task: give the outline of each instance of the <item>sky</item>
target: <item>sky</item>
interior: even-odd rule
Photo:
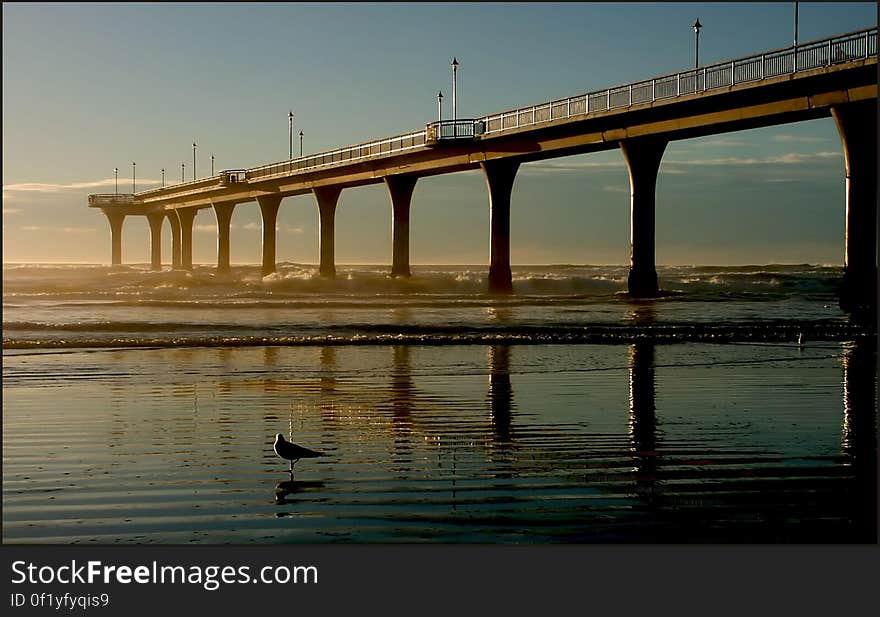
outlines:
[[[180,180],[181,162],[191,180],[192,142],[197,142],[197,175],[208,175],[214,154],[215,170],[247,168],[288,158],[288,110],[293,110],[306,154],[419,129],[436,116],[438,90],[444,93],[445,116],[451,115],[451,59],[458,58],[457,117],[474,117],[687,69],[694,63],[694,19],[701,20],[700,62],[706,64],[789,46],[794,36],[794,3],[621,3],[133,3],[129,4],[3,3],[3,262],[110,263],[110,232],[105,216],[87,206],[87,194],[115,191],[114,167],[119,169],[119,192],[130,192],[135,161],[137,190],[159,185],[163,166],[168,183]],[[842,147],[833,119],[825,119],[673,142],[666,149],[657,185],[656,258],[660,264],[843,263],[845,175]],[[513,188],[510,256],[513,264],[627,264],[629,259],[629,183],[621,152],[616,150],[522,165]],[[476,171],[419,179],[413,196],[411,218],[412,264],[487,264],[489,215],[485,179]],[[391,264],[391,208],[384,185],[344,189],[336,215],[336,264]],[[278,261],[318,262],[318,213],[313,195],[285,198],[278,214]],[[877,25],[877,3],[799,3],[799,41],[804,42]],[[260,208],[250,202],[236,207],[232,222],[232,263],[260,263]],[[127,217],[123,233],[123,262],[149,262],[149,232],[145,217]],[[216,264],[216,223],[210,210],[202,210],[194,222],[194,262]],[[162,259],[170,264],[170,228],[165,224]]]

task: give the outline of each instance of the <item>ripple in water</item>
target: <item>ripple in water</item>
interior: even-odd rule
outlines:
[[[560,542],[870,542],[876,540],[875,350],[867,343],[813,342],[804,349],[776,344],[662,344],[642,341],[627,345],[346,346],[84,350],[4,356],[3,542],[19,543]],[[298,463],[293,481],[271,447],[277,431],[330,456]]]

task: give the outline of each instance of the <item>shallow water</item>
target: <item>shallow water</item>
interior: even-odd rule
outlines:
[[[625,297],[626,268],[615,266],[515,267],[513,295],[487,295],[485,269],[456,266],[416,266],[411,279],[391,279],[385,267],[339,267],[336,280],[321,279],[312,266],[282,263],[277,274],[261,278],[258,266],[238,266],[226,277],[203,265],[192,272],[150,272],[146,266],[3,265],[3,538],[5,542],[270,543],[299,542],[864,542],[876,537],[876,352],[869,331],[837,307],[840,268],[805,265],[659,268],[663,297],[641,302]],[[293,481],[270,446],[277,431],[329,456],[298,463]]]
[[[809,341],[805,348],[783,343],[673,344],[488,345],[303,346],[5,351],[3,373],[3,541],[12,543],[581,542],[876,542],[876,350],[864,337],[855,342]],[[299,461],[292,485],[284,463],[271,450],[276,432],[292,433],[294,441],[329,454],[324,458]]]

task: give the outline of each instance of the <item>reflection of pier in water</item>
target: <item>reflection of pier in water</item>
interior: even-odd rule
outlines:
[[[390,390],[392,417],[391,422],[391,432],[393,440],[392,455],[395,471],[409,471],[412,463],[412,430],[415,389],[412,378],[412,370],[410,356],[410,347],[405,345],[397,345],[392,348],[393,358],[393,366],[390,378]]]
[[[663,444],[659,430],[666,403],[658,405],[658,392],[671,378],[669,367],[655,368],[656,359],[665,348],[646,338],[628,346],[628,448],[611,455],[630,469],[622,474],[597,474],[591,465],[585,477],[577,467],[592,454],[589,437],[577,446],[583,435],[571,435],[571,448],[562,453],[531,442],[532,427],[516,427],[514,389],[515,355],[507,344],[486,346],[485,423],[458,416],[455,394],[421,391],[414,372],[420,348],[406,345],[388,346],[377,354],[388,359],[365,373],[339,366],[345,350],[329,345],[313,351],[320,367],[279,377],[275,370],[285,372],[285,362],[271,353],[264,355],[266,379],[273,379],[284,408],[293,400],[305,418],[311,410],[320,411],[324,444],[334,444],[349,426],[358,428],[359,439],[386,443],[394,470],[412,472],[420,444],[467,444],[471,457],[479,451],[499,478],[525,471],[546,471],[560,478],[582,477],[587,489],[620,494],[621,490],[637,499],[632,512],[640,520],[660,521],[662,537],[714,537],[712,525],[747,515],[752,520],[743,538],[761,541],[772,537],[798,541],[803,535],[789,538],[791,517],[827,521],[828,539],[863,541],[876,537],[876,485],[875,346],[865,338],[847,346],[841,362],[843,373],[841,455],[812,458],[810,465],[793,468],[788,456],[781,458],[769,450],[757,456],[731,445],[692,450]],[[633,321],[643,326],[651,323],[651,306],[640,306],[633,310]],[[522,452],[522,456],[494,456],[502,452]],[[792,361],[805,357],[794,352]]]
[[[865,543],[876,543],[878,539],[877,526],[877,450],[878,446],[877,407],[876,339],[870,337],[858,340],[847,348],[842,359],[844,392],[843,402],[844,410],[841,449],[845,459],[852,468],[853,484],[850,494],[853,501],[853,531],[856,538]]]
[[[665,470],[661,467],[663,448],[658,444],[655,371],[655,345],[650,342],[638,342],[630,346],[630,414],[629,431],[634,464],[636,495],[655,517],[662,511],[664,520],[686,534],[710,521],[747,512],[765,522],[748,537],[761,541],[785,535],[786,519],[819,516],[840,517],[840,529],[833,530],[828,538],[811,535],[809,541],[877,542],[877,351],[874,338],[862,338],[848,345],[842,358],[843,378],[843,420],[841,447],[844,470],[819,466],[792,475],[773,467],[765,472],[740,466],[730,467],[721,461],[719,471],[697,468],[689,471]],[[687,481],[665,491],[659,490],[662,479]],[[674,460],[678,454],[671,452],[665,457],[668,467],[686,464],[685,460]],[[728,457],[723,451],[711,452],[707,455]],[[814,481],[803,481],[808,476],[816,476]],[[763,463],[759,458],[752,463]]]
[[[508,446],[512,441],[511,425],[513,404],[513,393],[510,374],[510,345],[493,345],[488,348],[489,381],[487,396],[489,402],[491,423],[493,431],[493,441],[500,446]]]
[[[638,496],[650,504],[654,503],[657,469],[657,425],[655,401],[654,344],[650,342],[639,342],[630,346],[629,389],[630,412],[629,423],[629,430],[635,470],[635,491]]]

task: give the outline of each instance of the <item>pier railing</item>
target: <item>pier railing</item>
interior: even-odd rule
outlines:
[[[312,155],[308,155],[281,162],[248,169],[247,174],[248,181],[257,181],[277,176],[306,171],[337,163],[356,161],[376,155],[403,152],[425,145],[425,130],[414,132]]]
[[[426,143],[430,145],[441,142],[464,140],[472,140],[483,133],[483,127],[481,121],[476,121],[472,119],[458,119],[454,120],[442,120],[429,123],[426,127]]]
[[[90,206],[132,205],[135,203],[135,194],[92,194],[88,196],[88,201]]]
[[[877,28],[874,27],[830,38],[706,66],[557,100],[511,110],[483,117],[485,133],[489,134],[592,113],[644,104],[736,85],[824,67],[838,63],[871,57],[877,54]]]
[[[422,130],[243,170],[234,170],[234,178],[226,172],[210,177],[137,193],[136,199],[158,197],[173,187],[175,196],[201,192],[205,188],[227,185],[231,182],[254,182],[382,155],[397,154],[443,141],[454,142],[564,119],[655,102],[824,67],[843,62],[869,58],[877,54],[877,26],[833,37],[653,78],[485,116],[476,120],[450,120],[430,123]],[[130,203],[134,196],[112,195],[93,195],[89,197],[90,206],[100,203]],[[110,197],[122,201],[109,201]]]

